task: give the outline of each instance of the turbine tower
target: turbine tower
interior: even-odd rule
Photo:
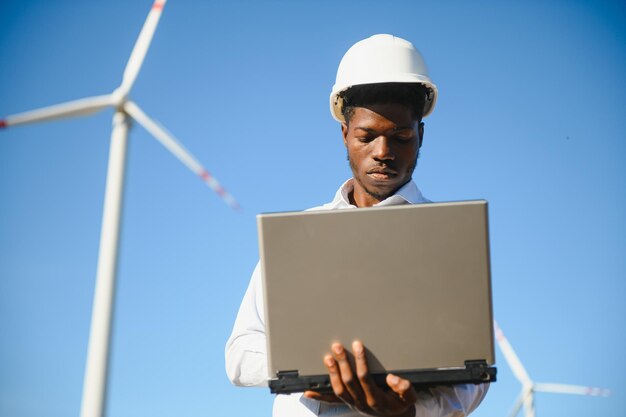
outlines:
[[[203,166],[168,132],[145,114],[138,105],[129,99],[129,94],[141,68],[157,26],[166,0],[156,0],[153,4],[133,49],[123,74],[121,85],[109,94],[80,99],[9,116],[0,121],[0,128],[4,128],[37,122],[88,115],[98,112],[110,107],[114,108],[113,125],[111,138],[96,281],[81,410],[81,417],[103,417],[106,399],[111,326],[114,301],[121,213],[126,160],[127,140],[131,118],[141,125],[185,165],[198,176],[230,206],[235,209],[239,208],[237,202]]]
[[[602,388],[598,388],[564,384],[548,383],[537,383],[532,381],[522,364],[519,358],[506,338],[496,322],[494,320],[495,334],[497,342],[505,358],[515,377],[519,380],[522,385],[521,391],[508,417],[516,417],[523,405],[525,417],[535,417],[534,398],[535,392],[541,392],[582,395],[599,396],[606,397],[610,395],[610,390]]]

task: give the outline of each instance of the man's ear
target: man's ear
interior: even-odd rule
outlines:
[[[423,143],[424,135],[424,123],[422,122],[420,122],[418,126],[418,138],[419,136],[418,148],[422,148],[421,147]]]
[[[348,147],[347,146],[347,142],[348,128],[347,122],[346,124],[345,122],[341,124],[342,135],[343,137],[344,146]]]

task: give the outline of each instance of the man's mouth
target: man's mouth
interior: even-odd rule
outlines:
[[[384,180],[393,178],[397,176],[397,171],[393,170],[394,169],[380,167],[376,167],[371,169],[367,171],[367,175],[377,180]]]

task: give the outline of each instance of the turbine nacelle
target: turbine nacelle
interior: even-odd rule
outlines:
[[[124,105],[128,100],[128,93],[123,91],[120,86],[111,93],[111,103],[114,108],[118,111],[123,111]]]

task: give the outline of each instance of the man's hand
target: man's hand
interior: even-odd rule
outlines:
[[[352,345],[355,359],[356,371],[352,369],[344,347],[338,343],[333,344],[331,348],[333,354],[324,356],[324,362],[329,372],[330,380],[334,394],[322,394],[312,391],[305,391],[304,396],[308,398],[329,402],[343,402],[362,413],[380,417],[399,416],[415,416],[415,408],[414,404],[417,398],[417,394],[409,381],[388,373],[386,381],[391,390],[385,391],[376,385],[368,370],[364,346],[360,341],[354,341]]]

